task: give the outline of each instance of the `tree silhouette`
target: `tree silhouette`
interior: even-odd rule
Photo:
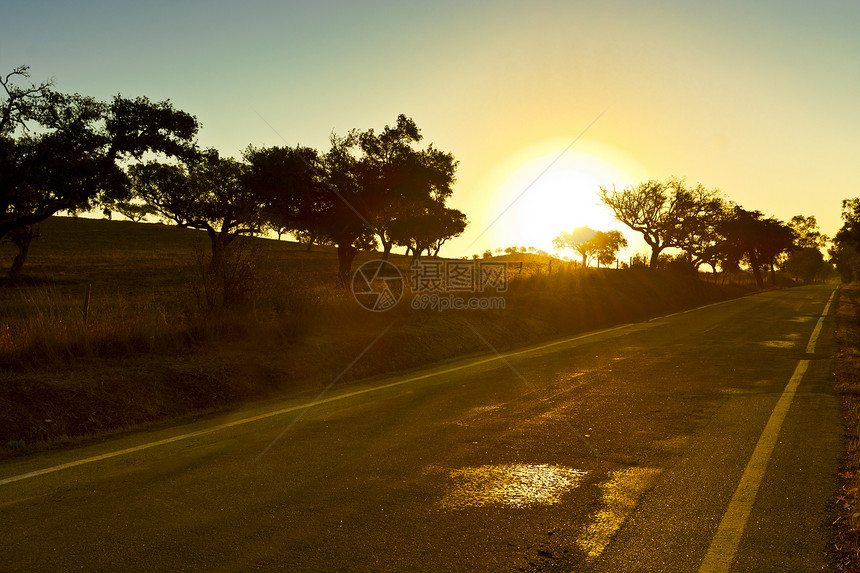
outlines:
[[[319,188],[312,203],[312,208],[307,212],[305,221],[311,229],[315,229],[331,240],[337,246],[338,260],[338,276],[342,285],[348,285],[353,261],[358,251],[373,248],[376,244],[377,231],[370,221],[372,209],[375,202],[370,191],[363,187],[358,179],[358,160],[355,154],[357,146],[357,132],[351,132],[346,136],[331,135],[331,149],[321,157],[320,164],[323,185]]]
[[[833,245],[829,251],[831,259],[840,275],[843,282],[851,282],[860,277],[860,198],[843,199],[842,206],[842,217],[843,223],[833,240]]]
[[[379,239],[383,248],[383,259],[387,257],[396,240],[420,254],[422,250],[437,249],[449,238],[458,235],[466,223],[465,215],[443,205],[451,193],[457,163],[452,155],[435,149],[432,145],[422,151],[411,147],[422,139],[415,122],[401,114],[394,128],[387,126],[378,135],[372,130],[361,132],[352,129],[346,136],[331,135],[331,149],[320,157],[315,169],[319,172],[322,185],[318,187],[310,208],[300,218],[305,230],[317,232],[337,245],[339,265],[338,275],[343,284],[348,284],[352,263],[359,249],[372,249]]]
[[[412,253],[413,261],[419,258],[422,252],[426,251],[433,256],[437,256],[442,245],[449,239],[460,235],[466,228],[468,221],[464,213],[458,210],[445,207],[433,200],[428,200],[422,213],[411,213],[395,220],[389,225],[389,234],[394,244],[407,247],[407,254]]]
[[[555,250],[571,250],[578,253],[582,258],[582,264],[583,268],[588,267],[588,260],[598,252],[599,246],[592,241],[598,232],[586,226],[575,228],[572,232],[563,232],[554,238],[552,242]]]
[[[769,266],[772,278],[776,276],[774,266],[779,256],[795,249],[795,235],[791,228],[775,218],[764,218],[761,211],[750,211],[735,205],[732,217],[723,224],[721,231],[725,238],[721,247],[730,267],[741,261],[746,262],[752,271],[758,288],[764,288],[764,282],[761,272],[763,267]]]
[[[259,197],[244,184],[245,164],[233,159],[220,157],[216,150],[207,150],[199,161],[190,162],[187,166],[152,162],[132,166],[129,170],[136,196],[159,215],[174,222],[179,226],[205,230],[210,240],[211,250],[209,273],[216,274],[221,270],[227,250],[237,236],[254,234],[260,231],[263,223],[263,205]]]
[[[818,230],[818,226],[815,216],[794,215],[788,223],[788,226],[794,231],[796,239],[796,245],[800,248],[804,249],[809,248],[819,249],[825,246],[830,239]]]
[[[718,202],[718,194],[714,191],[709,191],[700,185],[691,190],[686,187],[683,179],[670,178],[663,182],[652,180],[619,191],[600,187],[599,197],[613,212],[616,218],[633,230],[641,233],[645,241],[651,248],[650,267],[656,269],[660,253],[669,247],[684,248],[692,245],[691,237],[693,233],[702,232],[702,224]]]
[[[324,186],[322,169],[319,154],[315,149],[298,146],[294,148],[286,147],[256,148],[251,146],[244,151],[244,158],[248,165],[244,178],[244,185],[263,203],[263,218],[265,227],[277,232],[279,240],[283,233],[291,232],[300,242],[306,243],[309,251],[313,244],[334,244],[315,221],[323,194],[328,192]]]
[[[0,238],[15,229],[31,226],[58,212],[88,210],[98,203],[124,200],[128,193],[128,179],[121,165],[141,159],[145,153],[185,157],[195,154],[192,140],[200,126],[194,117],[173,107],[169,101],[154,103],[145,98],[127,99],[118,95],[110,102],[100,102],[90,97],[54,92],[49,81],[23,88],[15,85],[20,79],[29,77],[27,67],[22,65],[0,79],[0,163]],[[14,269],[19,270],[23,260]]]
[[[617,230],[605,231],[596,231],[586,226],[577,228],[570,232],[563,232],[553,239],[553,245],[556,250],[573,250],[581,256],[583,268],[588,267],[588,261],[594,257],[599,265],[611,265],[616,259],[618,251],[628,245],[626,238]]]
[[[428,212],[432,217],[436,210],[428,201],[433,201],[442,206],[452,193],[457,163],[451,154],[435,149],[432,144],[422,151],[412,147],[423,139],[420,130],[412,119],[400,114],[394,127],[387,126],[378,134],[372,129],[357,133],[357,143],[362,155],[355,166],[357,179],[368,206],[367,215],[383,249],[382,260],[387,260],[393,245],[397,242],[392,235],[392,227],[397,227],[396,233],[400,233],[411,218],[415,218],[415,228],[427,225]]]
[[[817,277],[827,271],[828,265],[824,262],[823,255],[819,248],[815,247],[805,247],[792,252],[782,267],[794,277],[795,281],[799,279],[806,283],[813,283]]]
[[[628,242],[621,232],[616,230],[606,231],[597,231],[592,241],[596,246],[596,257],[599,265],[601,264],[608,266],[615,262],[619,251],[628,246]]]
[[[717,191],[711,191],[699,185],[689,191],[691,199],[689,211],[685,215],[682,221],[679,240],[680,246],[689,257],[689,262],[696,271],[704,264],[709,264],[714,273],[721,257],[720,246],[724,239],[721,229],[726,220],[732,216],[732,209]]]
[[[140,222],[149,215],[158,215],[149,205],[126,201],[117,201],[119,202],[107,203],[104,208],[104,214],[110,219],[114,210],[122,215],[133,222]]]

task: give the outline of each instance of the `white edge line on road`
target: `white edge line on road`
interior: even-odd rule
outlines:
[[[800,360],[773,411],[759,439],[715,535],[699,569],[699,573],[728,573],[733,561],[754,504],[756,496],[776,444],[783,423],[799,385],[809,365],[809,360]],[[823,323],[838,288],[831,295],[811,336],[806,352],[812,354]]]
[[[254,416],[217,425],[212,427],[159,440],[124,449],[82,459],[22,474],[0,479],[0,486],[62,470],[67,469],[172,443],[209,434],[233,427],[327,403],[415,382],[432,377],[443,375],[503,359],[522,355],[631,327],[639,323],[626,323],[614,327],[558,340],[541,345],[473,361],[468,363],[438,371],[433,371],[399,381],[354,391],[307,403],[264,413]],[[653,321],[705,309],[739,299],[728,299],[700,307],[651,319]]]

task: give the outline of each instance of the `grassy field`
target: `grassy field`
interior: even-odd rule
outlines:
[[[413,310],[406,300],[388,312],[374,313],[359,307],[350,292],[336,286],[337,255],[332,248],[316,247],[310,252],[292,242],[263,239],[246,240],[237,251],[231,309],[221,312],[211,284],[203,278],[209,240],[204,233],[155,224],[57,217],[44,222],[21,278],[0,280],[0,412],[0,457],[93,435],[230,408],[246,401],[276,397],[288,393],[318,390],[337,378],[340,385],[362,378],[417,368],[430,363],[474,353],[504,350],[564,335],[668,313],[743,294],[746,287],[729,287],[687,276],[639,270],[575,270],[557,260],[550,275],[547,260],[533,255],[494,258],[507,262],[510,279],[503,310]],[[409,277],[408,258],[394,255],[393,262]],[[12,261],[13,248],[0,244],[0,261]],[[374,253],[361,253],[355,265],[375,257]]]

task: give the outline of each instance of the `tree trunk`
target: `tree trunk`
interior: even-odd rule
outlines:
[[[357,253],[357,249],[350,244],[338,243],[337,248],[339,267],[338,277],[342,286],[348,287],[349,283],[352,265],[354,259]]]
[[[233,237],[223,232],[219,233],[211,229],[207,229],[211,244],[212,255],[210,261],[209,268],[209,272],[214,275],[221,271],[225,258],[226,252]]]
[[[382,260],[387,261],[389,258],[390,253],[393,245],[393,241],[389,239],[387,240],[384,232],[380,232],[376,234],[379,238],[383,249]]]
[[[9,275],[15,275],[20,272],[25,262],[31,242],[34,237],[34,229],[31,224],[11,230],[9,234],[12,242],[18,247],[18,252],[15,256],[9,271]]]
[[[660,250],[657,246],[652,246],[652,251],[649,263],[649,268],[656,269],[658,265]]]
[[[761,271],[760,265],[755,261],[751,266],[757,287],[757,288],[762,289],[764,288],[764,283]]]

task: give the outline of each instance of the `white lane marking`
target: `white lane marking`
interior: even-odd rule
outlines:
[[[832,302],[838,289],[835,289],[831,295],[813,331],[806,349],[806,353],[813,353],[824,321],[829,311]]]
[[[799,385],[809,365],[809,360],[800,360],[792,376],[773,411],[759,439],[705,557],[699,569],[699,573],[728,573],[733,561],[754,504],[756,496],[776,444],[783,423]],[[821,329],[821,325],[829,310],[836,291],[834,289],[812,334],[806,352],[812,354]]]
[[[807,369],[809,361],[803,359],[798,365],[768,421],[759,439],[751,458],[748,463],[700,568],[699,573],[728,572],[732,562],[756,498],[757,492],[776,444],[781,427],[803,375]]]

